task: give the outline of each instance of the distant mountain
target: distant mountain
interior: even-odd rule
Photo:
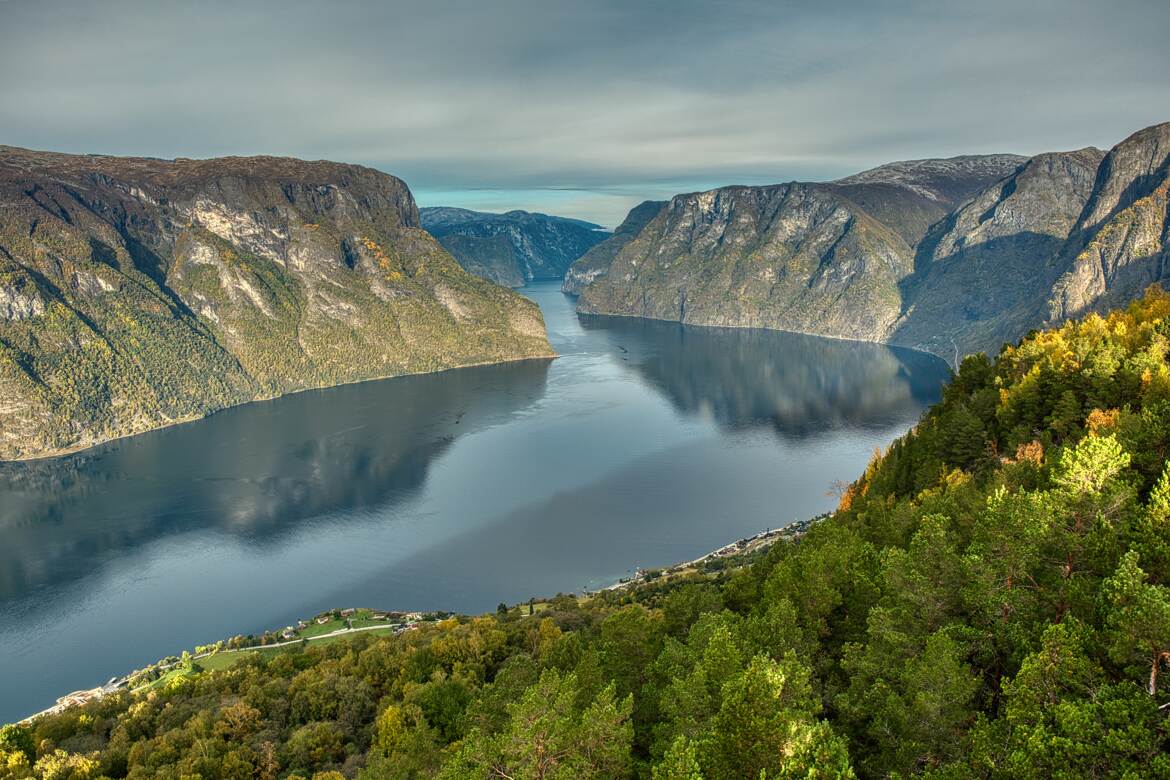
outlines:
[[[607,276],[584,289],[578,305],[582,312],[633,315],[710,325],[770,328],[867,340],[884,340],[901,315],[900,282],[914,272],[914,247],[932,224],[947,214],[961,200],[1014,170],[1024,158],[1006,155],[909,162],[881,168],[832,183],[793,183],[762,187],[731,187],[674,197],[616,257]]]
[[[616,254],[607,275],[583,289],[578,306],[581,312],[642,316],[710,325],[775,328],[831,336],[902,344],[932,351],[949,359],[974,350],[994,351],[1033,328],[1128,301],[1150,284],[1170,279],[1170,224],[1166,198],[1170,181],[1170,123],[1137,132],[1107,153],[1091,148],[1024,158],[1006,154],[893,163],[830,183],[793,183],[763,187],[734,187],[677,196]]]
[[[449,207],[427,207],[420,210],[421,223],[468,271],[505,286],[518,287],[532,280],[562,279],[571,264],[592,247],[610,236],[601,226],[580,220],[516,210],[500,214]]]
[[[637,236],[645,225],[659,213],[666,204],[666,201],[645,201],[633,208],[611,236],[597,244],[572,264],[565,275],[562,291],[578,296],[583,288],[607,274],[611,264],[619,252]]]
[[[418,210],[407,185],[392,176],[357,166],[266,157],[174,161],[56,154],[0,146],[0,459],[28,457],[71,449],[197,417],[229,405],[313,387],[479,363],[551,355],[539,309],[524,298],[467,274],[419,224]]]

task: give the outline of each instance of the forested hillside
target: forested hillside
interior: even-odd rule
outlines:
[[[224,407],[310,388],[552,354],[538,307],[530,301],[467,274],[419,224],[418,209],[404,181],[362,166],[271,157],[166,160],[50,153],[0,146],[0,461],[38,457],[89,447],[107,440],[205,416]]]
[[[583,599],[560,596],[532,615],[527,605],[476,618],[452,619],[393,638],[355,640],[249,659],[225,671],[182,674],[144,695],[119,694],[0,734],[0,777],[327,778],[645,778],[657,780],[927,776],[941,778],[1170,777],[1167,731],[1170,696],[1170,295],[1153,290],[1126,310],[1033,334],[992,360],[968,357],[936,408],[843,492],[840,509],[795,542],[778,543],[743,567],[718,568]]]

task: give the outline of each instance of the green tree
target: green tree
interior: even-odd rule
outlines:
[[[629,772],[632,729],[630,722],[632,700],[617,701],[614,686],[608,686],[582,712],[576,708],[577,686],[575,675],[562,675],[555,670],[546,670],[535,685],[526,690],[521,699],[509,708],[509,723],[500,733],[473,730],[465,739],[456,755],[443,768],[438,777],[454,780],[477,778],[521,777],[536,780],[606,780],[624,776]]]
[[[673,742],[661,761],[653,767],[652,774],[653,780],[704,780],[698,761],[696,747],[684,736],[680,735]]]
[[[1138,553],[1130,550],[1123,558],[1115,574],[1104,583],[1103,592],[1106,604],[1111,656],[1118,662],[1130,666],[1137,664],[1148,671],[1147,691],[1150,696],[1156,696],[1159,689],[1159,673],[1162,667],[1170,661],[1170,587],[1149,584],[1145,573],[1138,564]]]
[[[699,741],[699,759],[705,774],[713,777],[756,778],[765,772],[767,777],[797,777],[814,767],[801,765],[796,756],[808,758],[824,753],[842,758],[843,754],[836,749],[825,751],[805,745],[809,741],[836,740],[829,729],[820,727],[813,717],[819,705],[809,685],[809,672],[791,655],[778,662],[764,656],[755,656],[742,673],[725,685],[720,709]],[[847,763],[820,767],[830,777],[849,777],[850,770]]]

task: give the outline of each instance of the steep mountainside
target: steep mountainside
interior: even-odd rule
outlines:
[[[617,254],[608,276],[582,292],[580,311],[674,319],[701,324],[767,327],[902,344],[930,350],[949,359],[974,350],[994,351],[1033,328],[1090,311],[1118,306],[1170,274],[1168,199],[1170,184],[1170,123],[1135,133],[1107,154],[1092,148],[1025,159],[1003,155],[894,163],[831,183],[728,189],[678,196]]]
[[[1057,255],[1088,202],[1104,152],[1091,148],[1074,152],[1043,154],[1031,159],[1010,176],[988,188],[937,224],[918,248],[917,274],[903,285],[911,306],[892,339],[921,346],[951,357],[955,349],[965,351],[982,346],[994,349],[1001,342],[1015,339],[1037,321],[1036,301],[1044,299],[1051,281],[1044,263]]]
[[[508,236],[503,234],[485,237],[464,235],[452,233],[437,238],[443,247],[454,256],[462,267],[470,273],[499,285],[510,288],[523,287],[527,281],[524,270],[524,261]]]
[[[1138,132],[1116,146],[1101,164],[1090,201],[1062,253],[1059,269],[1062,273],[1053,286],[1046,314],[1051,321],[1076,316],[1086,311],[1103,311],[1131,299],[1151,283],[1168,281],[1170,275],[1170,123],[1163,123]]]
[[[551,355],[538,308],[521,297],[469,275],[419,225],[417,208],[405,184],[392,176],[357,166],[264,157],[174,161],[55,154],[0,147],[0,459],[27,457],[69,449],[203,415],[224,406],[306,388],[470,364]]]
[[[955,200],[1014,170],[1022,158],[998,154],[992,157],[920,161],[876,169],[846,180],[824,184],[793,183],[766,187],[733,187],[675,197],[614,259],[608,276],[584,289],[578,306],[582,312],[634,315],[711,325],[772,328],[867,340],[884,340],[903,311],[900,282],[914,272],[914,247],[930,224],[954,208]]]
[[[635,238],[645,225],[659,213],[666,204],[666,201],[645,201],[633,208],[611,236],[595,246],[573,263],[565,274],[562,290],[566,293],[577,295],[588,285],[607,274],[614,259],[621,250]]]
[[[436,237],[467,270],[501,284],[516,287],[533,280],[562,279],[570,265],[592,247],[611,236],[598,225],[579,220],[522,211],[512,211],[502,214],[480,212],[448,207],[428,207],[420,210],[422,226]],[[510,256],[505,250],[501,237],[510,247]]]

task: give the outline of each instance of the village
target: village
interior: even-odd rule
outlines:
[[[120,677],[115,677],[94,688],[75,691],[58,698],[54,705],[21,721],[27,722],[43,715],[51,715],[119,691],[145,692],[175,679],[210,670],[227,669],[250,655],[283,650],[301,643],[335,641],[357,633],[372,632],[377,634],[396,635],[415,630],[423,622],[434,622],[448,617],[450,613],[385,611],[360,608],[346,608],[327,611],[279,630],[266,632],[260,635],[240,635],[208,645],[196,647],[194,653],[185,650],[180,656],[169,656],[149,666]]]

